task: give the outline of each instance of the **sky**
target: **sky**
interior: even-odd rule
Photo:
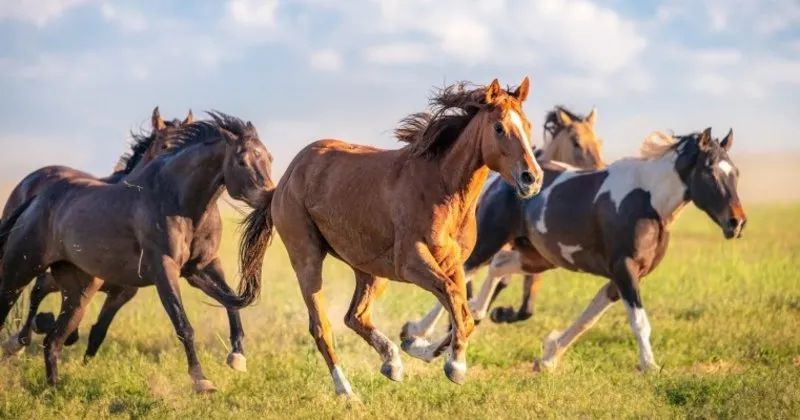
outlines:
[[[525,111],[534,128],[534,143],[542,144],[541,124],[546,111],[558,103],[584,114],[597,107],[597,130],[604,142],[607,156],[634,155],[642,138],[652,130],[669,129],[678,134],[711,127],[719,138],[733,127],[737,152],[800,152],[795,126],[800,115],[800,0],[251,0],[182,1],[0,0],[0,164],[0,177],[18,179],[42,165],[65,164],[102,176],[110,173],[119,155],[126,149],[130,131],[148,127],[151,110],[158,105],[164,118],[183,118],[190,108],[200,118],[203,110],[217,109],[253,122],[275,158],[274,172],[279,175],[299,149],[318,138],[332,137],[389,148],[400,147],[390,133],[402,116],[425,109],[431,89],[462,80],[487,85],[495,76],[503,85],[517,85],[528,75],[532,84]]]

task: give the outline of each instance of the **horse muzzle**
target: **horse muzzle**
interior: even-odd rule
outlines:
[[[541,190],[543,180],[543,176],[541,170],[537,174],[528,170],[519,171],[514,178],[516,191],[519,197],[523,199],[529,198],[539,193]]]

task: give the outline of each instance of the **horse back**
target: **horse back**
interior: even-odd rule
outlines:
[[[7,218],[17,207],[49,186],[54,184],[59,181],[63,180],[83,178],[94,178],[91,174],[66,166],[53,165],[41,168],[29,174],[20,181],[12,191],[6,202],[3,210],[2,219]]]

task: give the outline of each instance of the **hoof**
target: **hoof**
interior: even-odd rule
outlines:
[[[435,358],[426,351],[431,344],[426,339],[417,337],[415,338],[407,338],[401,342],[401,349],[409,355],[413,357],[427,362],[431,362]]]
[[[409,340],[421,336],[419,332],[418,328],[414,322],[406,322],[403,326],[401,330],[400,337],[401,341]]]
[[[71,346],[75,344],[79,339],[79,334],[77,330],[76,330],[67,337],[64,344],[66,346]]]
[[[45,334],[50,332],[54,328],[56,320],[54,314],[49,312],[44,312],[36,315],[32,326],[33,331],[38,334]]]
[[[13,357],[21,355],[24,352],[25,348],[20,342],[17,333],[11,336],[2,344],[3,354],[6,357]]]
[[[364,405],[361,399],[355,394],[351,392],[346,392],[342,393],[337,393],[337,398],[341,399],[345,403],[348,408],[354,408],[363,407]]]
[[[533,372],[539,374],[552,372],[556,368],[556,363],[551,361],[545,361],[538,358],[534,360],[533,367]]]
[[[211,381],[206,379],[197,380],[193,381],[193,390],[195,393],[204,394],[212,393],[217,391],[217,389]]]
[[[658,374],[662,371],[662,367],[654,363],[649,363],[651,364],[637,365],[637,370],[643,375],[651,375]]]
[[[227,363],[229,367],[236,371],[241,372],[247,372],[247,368],[246,359],[244,355],[240,353],[233,352],[228,355],[227,359]]]
[[[386,377],[393,381],[400,382],[403,380],[403,365],[399,360],[395,362],[387,362],[382,365],[380,371]]]
[[[444,364],[444,370],[445,374],[449,380],[456,384],[461,385],[465,384],[466,378],[466,364],[449,360]]]
[[[514,312],[513,307],[497,307],[492,310],[490,314],[490,319],[495,323],[504,323],[509,322],[509,319],[513,316]]]

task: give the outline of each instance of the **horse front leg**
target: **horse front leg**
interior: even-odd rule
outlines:
[[[212,296],[220,294],[230,295],[234,294],[233,290],[229,287],[225,279],[225,274],[219,259],[216,258],[201,269],[194,270],[186,275],[187,280],[192,286],[200,289]],[[226,361],[229,367],[236,371],[243,372],[247,372],[247,367],[243,344],[245,336],[240,315],[238,310],[226,309],[229,322],[231,350]]]
[[[107,295],[97,320],[90,330],[87,349],[84,356],[84,363],[88,363],[97,353],[106,336],[111,323],[120,309],[136,295],[139,289],[132,287],[128,287],[112,286],[107,291]]]

